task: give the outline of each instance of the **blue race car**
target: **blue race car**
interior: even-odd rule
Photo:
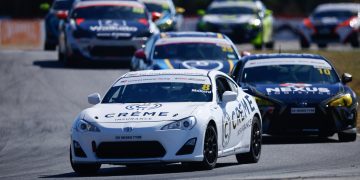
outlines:
[[[57,45],[58,45],[58,37],[59,31],[58,33],[59,25],[59,20],[57,16],[59,12],[63,11],[67,12],[72,6],[74,0],[55,0],[45,18],[45,40],[44,49],[47,50],[55,50]]]
[[[322,56],[301,54],[265,54],[263,55],[252,55],[244,57],[236,66],[232,74],[232,76],[239,85],[248,93],[254,96],[262,114],[263,120],[263,132],[267,134],[276,135],[301,134],[318,135],[321,137],[328,137],[337,133],[340,141],[356,141],[356,124],[358,103],[355,92],[346,84],[352,81],[352,76],[346,72],[340,78],[331,63]]]
[[[93,0],[91,1],[77,1],[68,15],[63,15],[64,23],[61,29],[59,37],[59,49],[58,47],[59,60],[64,62],[67,65],[73,65],[78,63],[83,60],[93,61],[94,62],[117,61],[128,65],[135,51],[143,45],[152,34],[160,32],[149,16],[145,6],[141,2],[126,0],[122,1],[116,0],[109,0],[105,1],[99,0]]]
[[[170,32],[153,35],[145,45],[145,48],[137,51],[132,59],[130,66],[131,70],[146,70],[151,69],[155,70],[162,69],[195,69],[218,70],[226,73],[230,73],[234,66],[238,61],[240,57],[235,46],[229,38],[223,34],[217,33],[193,32]]]

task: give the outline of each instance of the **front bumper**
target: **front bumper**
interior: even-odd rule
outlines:
[[[355,108],[337,107],[323,107],[320,105],[310,105],[309,107],[315,108],[315,113],[311,114],[292,114],[291,109],[294,108],[300,108],[292,105],[285,106],[259,107],[262,114],[263,120],[263,132],[267,134],[299,134],[318,135],[320,134],[331,135],[335,133],[344,131],[355,128],[356,124],[357,112]]]
[[[110,39],[86,38],[82,38],[76,39],[71,36],[69,47],[70,45],[69,51],[70,55],[74,57],[90,61],[130,61],[132,57],[136,50],[141,48],[147,40],[147,37],[116,40]]]
[[[71,151],[74,163],[89,163],[112,164],[150,163],[165,163],[191,161],[202,161],[203,157],[202,148],[203,150],[203,134],[196,126],[190,130],[161,130],[162,125],[168,125],[169,121],[162,123],[159,127],[159,123],[151,123],[152,125],[145,127],[134,125],[134,129],[130,132],[123,132],[124,127],[128,125],[121,123],[110,123],[111,125],[107,124],[108,127],[100,127],[100,132],[79,132],[74,129],[71,136]],[[176,155],[186,142],[193,138],[197,138],[193,152],[190,154],[180,155]],[[78,143],[86,156],[87,157],[80,157],[76,155],[74,147],[74,142]],[[117,149],[125,154],[122,154],[115,151]]]

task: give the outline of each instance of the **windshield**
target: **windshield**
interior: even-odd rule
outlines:
[[[352,11],[344,11],[336,10],[338,11],[333,10],[335,11],[328,11],[318,12],[313,15],[314,18],[318,18],[331,17],[343,18],[346,19],[356,15],[357,14],[350,12]]]
[[[207,14],[225,14],[229,15],[246,14],[255,14],[255,11],[253,9],[245,7],[219,7],[217,8],[213,8],[208,10]]]
[[[155,47],[153,55],[153,59],[165,59],[188,60],[237,60],[238,58],[234,50],[231,45],[225,44],[221,44],[221,45],[213,43],[173,43],[171,44],[160,44]]]
[[[243,73],[242,82],[252,84],[270,84],[293,83],[299,83],[320,84],[330,84],[339,82],[339,78],[335,72],[332,68],[316,67],[309,65],[270,65],[268,66],[260,66],[245,68]]]
[[[145,3],[145,5],[148,10],[148,11],[153,12],[157,12],[162,13],[169,12],[170,10],[168,5],[166,4],[150,3]]]
[[[209,78],[205,77],[187,76],[175,76],[171,77],[159,76],[152,76],[148,77],[122,78],[116,85],[111,88],[105,96],[102,103],[142,103],[165,102],[208,102],[212,101],[212,91],[211,84]]]
[[[83,7],[75,9],[72,15],[72,18],[96,19],[113,19],[132,20],[137,20],[143,18],[147,18],[146,15],[145,10],[142,8],[126,6],[90,6],[88,7]]]

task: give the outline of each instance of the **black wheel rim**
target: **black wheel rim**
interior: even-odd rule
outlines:
[[[207,128],[206,134],[205,135],[204,152],[204,156],[208,163],[211,163],[209,164],[216,162],[217,156],[217,143],[216,132],[211,128]]]
[[[261,132],[258,126],[258,125],[255,124],[253,128],[252,141],[252,146],[253,152],[256,157],[259,156],[259,155],[261,151]]]

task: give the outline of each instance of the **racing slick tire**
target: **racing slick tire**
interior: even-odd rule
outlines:
[[[101,166],[101,164],[81,164],[73,163],[72,158],[71,147],[70,150],[70,161],[72,169],[78,174],[81,175],[93,175],[97,173]]]
[[[272,41],[265,44],[265,46],[266,48],[271,50],[274,49],[274,42]]]
[[[323,49],[327,47],[327,44],[325,43],[318,43],[317,46],[318,44],[318,48]]]
[[[261,127],[259,118],[255,116],[253,119],[252,124],[251,136],[250,147],[250,152],[246,153],[236,154],[237,163],[242,164],[256,163],[259,161],[261,153],[262,137]]]
[[[350,43],[353,48],[359,48],[360,46],[360,44],[358,40],[355,39],[350,42],[352,43]]]
[[[60,52],[62,51],[58,50],[58,60],[59,62],[63,62],[64,60],[64,54]]]
[[[262,50],[263,46],[263,44],[255,44],[253,45],[255,50]]]
[[[48,51],[52,51],[56,49],[56,44],[52,44],[47,42],[45,42],[44,46],[44,50]]]
[[[209,170],[213,169],[216,165],[218,156],[218,151],[217,136],[217,132],[215,129],[214,125],[209,124],[206,130],[204,141],[204,146],[203,153],[204,157],[203,161],[199,162],[187,162],[181,163],[188,166],[192,169]]]
[[[340,142],[351,142],[356,140],[357,135],[356,133],[352,133],[338,132],[338,138]]]
[[[300,39],[300,45],[302,49],[306,49],[310,48],[310,43],[306,41],[302,36]]]

